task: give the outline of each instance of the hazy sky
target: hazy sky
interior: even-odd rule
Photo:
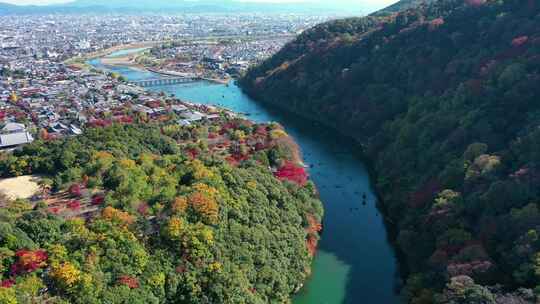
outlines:
[[[35,5],[41,5],[54,4],[70,2],[69,0],[0,0],[0,2],[15,4],[22,5],[32,4]]]
[[[362,5],[364,7],[381,8],[391,4],[397,2],[397,0],[238,0],[236,1],[253,2],[279,2],[283,3],[290,2],[306,2],[310,1],[315,2],[320,2],[333,1],[337,3],[343,4],[347,3],[348,4]],[[36,5],[42,5],[64,3],[72,1],[73,0],[0,0],[0,2],[23,5],[31,4]]]

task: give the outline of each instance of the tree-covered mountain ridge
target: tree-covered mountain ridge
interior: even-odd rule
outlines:
[[[260,101],[319,121],[359,141],[372,161],[385,214],[397,227],[396,244],[403,256],[403,265],[408,269],[403,297],[411,303],[536,303],[540,288],[540,84],[540,5],[539,1],[442,0],[427,5],[382,17],[372,16],[334,21],[317,26],[305,32],[270,59],[251,69],[239,82],[246,92]]]

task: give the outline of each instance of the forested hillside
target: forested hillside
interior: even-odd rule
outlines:
[[[397,227],[396,243],[404,258],[406,286],[402,291],[404,298],[411,303],[537,303],[540,286],[540,2],[533,0],[441,0],[432,4],[385,17],[356,18],[323,24],[305,32],[270,59],[251,69],[239,82],[246,92],[262,102],[320,121],[363,143],[367,157],[372,160],[378,189],[383,201],[381,207],[389,220]]]
[[[2,199],[0,205],[0,304],[30,303],[220,303],[288,303],[290,295],[300,286],[309,274],[311,261],[318,238],[322,208],[314,187],[301,167],[295,145],[280,126],[275,124],[254,124],[247,120],[222,117],[219,121],[207,122],[181,127],[174,123],[126,123],[107,126],[98,123],[76,138],[37,141],[12,155],[2,154],[0,161],[0,172],[4,177],[40,173],[43,192],[31,201]]]

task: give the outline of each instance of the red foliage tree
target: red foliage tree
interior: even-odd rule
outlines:
[[[136,278],[131,276],[123,275],[125,276],[120,276],[118,279],[118,283],[122,285],[124,285],[130,288],[130,289],[134,289],[139,288],[140,284],[139,285],[139,280]]]
[[[101,205],[103,204],[105,199],[103,195],[99,194],[97,194],[92,197],[92,205]]]
[[[235,122],[230,122],[223,124],[222,129],[223,130],[236,129],[238,128],[238,124]]]
[[[304,168],[297,166],[291,162],[286,162],[282,167],[277,170],[274,174],[278,179],[282,180],[287,180],[295,183],[303,187],[307,182],[308,176]]]
[[[110,126],[113,123],[109,120],[99,119],[95,119],[88,122],[88,127],[93,128],[101,128]]]
[[[118,116],[114,117],[114,121],[118,123],[125,124],[130,124],[134,121],[132,117],[125,115],[120,115],[122,116]]]
[[[16,282],[12,279],[8,279],[1,281],[0,286],[2,288],[11,288],[15,283]]]
[[[81,205],[80,201],[76,200],[72,200],[74,201],[69,202],[67,205],[68,208],[74,211],[76,211],[80,210],[81,206]]]
[[[265,126],[261,126],[257,127],[255,134],[260,135],[266,137],[268,133],[268,132]]]
[[[149,207],[147,203],[146,203],[143,202],[138,205],[137,210],[140,215],[144,216],[148,215],[148,211]]]
[[[53,207],[49,209],[49,212],[53,214],[58,214],[60,212],[60,208],[58,207]]]
[[[267,144],[266,146],[265,144],[261,142],[257,142],[255,145],[255,150],[258,151],[264,150],[267,148]]]
[[[429,28],[431,31],[434,30],[439,27],[443,25],[444,25],[445,22],[443,18],[437,18],[433,20],[429,23]]]
[[[17,258],[17,262],[11,266],[10,272],[12,275],[16,275],[33,272],[37,270],[46,266],[46,262],[48,258],[46,251],[42,250],[37,250],[33,251],[29,250],[18,250],[15,255]]]
[[[192,159],[198,158],[196,157],[200,154],[199,153],[196,149],[188,149],[187,151],[186,149],[186,154]]]
[[[76,183],[76,184],[71,185],[67,192],[71,193],[69,194],[75,197],[81,197],[82,195],[82,188],[81,184]]]

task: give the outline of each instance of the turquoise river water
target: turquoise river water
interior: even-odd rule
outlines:
[[[376,206],[376,196],[371,186],[368,172],[361,159],[355,156],[357,151],[351,141],[320,125],[266,107],[249,98],[234,83],[228,86],[206,82],[153,87],[148,89],[175,95],[182,100],[199,103],[218,105],[246,115],[249,119],[260,122],[275,121],[283,125],[301,147],[305,163],[310,166],[310,176],[317,186],[325,208],[324,229],[318,252],[314,260],[312,275],[298,294],[294,298],[293,304],[387,304],[400,303],[396,293],[399,278],[396,258],[387,237],[387,232],[381,216]],[[137,80],[160,77],[154,73],[122,67],[105,67],[119,73],[129,80]],[[96,67],[104,68],[98,59],[89,62]]]

